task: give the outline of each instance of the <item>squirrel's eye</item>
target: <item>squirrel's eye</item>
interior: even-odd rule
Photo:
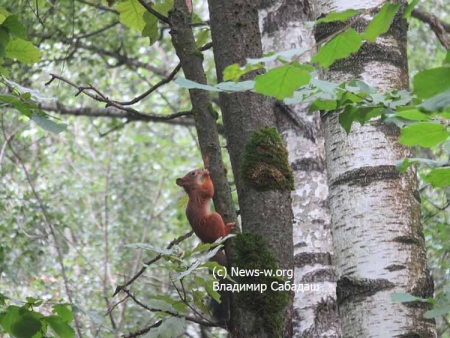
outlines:
[[[192,174],[190,175],[195,176],[196,174],[196,172],[194,171],[190,173]]]

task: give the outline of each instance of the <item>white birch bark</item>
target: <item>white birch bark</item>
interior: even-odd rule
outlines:
[[[337,297],[343,337],[435,337],[434,321],[423,319],[424,304],[394,303],[390,300],[391,293],[406,292],[425,298],[433,296],[433,283],[426,266],[425,244],[420,222],[420,204],[418,196],[416,175],[413,169],[401,176],[394,167],[397,161],[410,155],[410,150],[398,144],[399,129],[374,120],[363,126],[354,124],[348,137],[339,124],[337,114],[331,114],[324,122],[329,192],[335,262],[338,283]],[[359,53],[345,60],[336,62],[324,75],[325,79],[336,82],[358,78],[385,91],[395,88],[404,90],[408,85],[406,50],[406,23],[397,19],[388,33],[378,38],[374,44],[365,44]],[[379,5],[385,1],[317,0],[317,13],[325,15],[332,11],[367,8]],[[325,27],[316,29],[316,39],[326,37],[333,30]],[[371,17],[367,17],[355,27],[359,31],[364,29]]]
[[[295,189],[292,193],[292,208],[294,216],[294,245],[295,283],[306,283],[315,284],[319,291],[299,292],[295,294],[293,324],[294,337],[340,337],[340,329],[336,309],[336,286],[333,268],[331,263],[332,251],[329,210],[327,203],[328,190],[326,178],[323,134],[319,115],[308,115],[308,105],[295,105],[288,107],[281,107],[277,117],[278,127],[288,149],[291,166],[294,171]],[[260,27],[262,31],[263,52],[286,50],[296,48],[310,48],[315,44],[311,29],[305,27],[304,22],[312,19],[312,9],[308,1],[264,0],[261,5],[260,13]],[[307,62],[311,55],[306,55],[302,61]]]

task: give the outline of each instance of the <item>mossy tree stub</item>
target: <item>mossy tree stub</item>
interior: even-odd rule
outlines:
[[[276,128],[269,128],[265,127],[253,132],[249,140],[246,145],[242,160],[241,173],[243,179],[247,184],[256,189],[262,191],[279,189],[284,190],[293,190],[294,186],[293,174],[288,161],[288,154],[283,142]]]

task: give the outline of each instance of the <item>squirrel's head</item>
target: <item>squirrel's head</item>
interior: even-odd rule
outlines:
[[[188,173],[183,177],[176,180],[176,184],[179,186],[183,187],[187,193],[188,193],[193,190],[204,182],[206,175],[209,174],[208,170],[204,169],[195,169],[197,170],[193,170]]]

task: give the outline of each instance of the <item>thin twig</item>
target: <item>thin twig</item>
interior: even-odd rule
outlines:
[[[119,293],[122,290],[133,283],[137,278],[143,274],[143,273],[147,268],[149,266],[159,260],[163,256],[159,253],[156,257],[145,263],[146,264],[142,267],[140,271],[136,273],[133,277],[124,284],[122,285],[118,285],[113,295],[113,297]],[[194,231],[191,231],[186,234],[175,239],[170,242],[166,249],[170,249],[174,246],[180,243],[191,236],[192,236],[193,232]]]

